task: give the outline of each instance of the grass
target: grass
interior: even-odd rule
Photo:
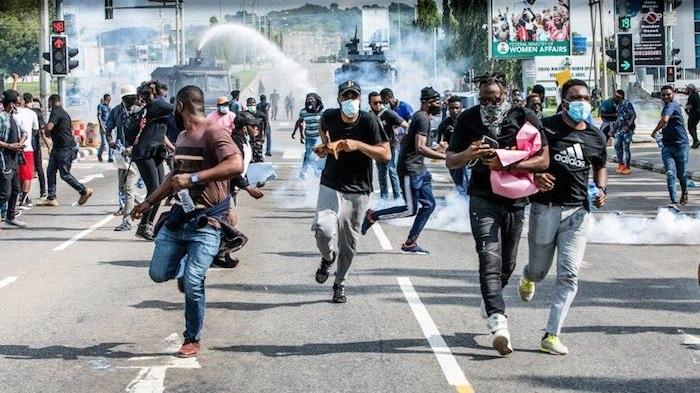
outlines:
[[[243,91],[254,79],[258,73],[257,71],[249,70],[244,70],[239,72],[234,72],[230,74],[232,82],[232,87],[235,88],[235,80],[237,77],[240,81],[240,90]]]

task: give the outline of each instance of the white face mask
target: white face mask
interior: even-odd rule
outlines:
[[[250,106],[247,108],[249,112],[254,113],[256,112],[256,108],[253,104],[253,106]]]
[[[341,102],[341,109],[343,113],[344,114],[348,117],[354,117],[359,113],[360,103],[359,99],[351,99]]]

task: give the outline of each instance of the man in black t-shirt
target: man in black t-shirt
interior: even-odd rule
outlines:
[[[356,243],[359,236],[361,220],[372,190],[372,172],[373,160],[387,162],[391,156],[389,141],[376,116],[360,110],[360,86],[352,80],[340,84],[338,94],[339,109],[328,109],[323,113],[320,123],[320,134],[324,143],[314,150],[319,156],[327,158],[325,167],[322,172],[315,219],[312,228],[315,233],[317,246],[322,255],[321,265],[316,272],[316,281],[323,284],[328,278],[330,268],[337,258],[338,262],[333,289],[332,303],[345,303],[344,283],[356,251]]]
[[[392,207],[378,211],[368,210],[362,225],[363,236],[375,221],[409,217],[415,215],[415,219],[406,241],[401,246],[402,251],[419,255],[428,255],[427,251],[418,246],[417,239],[435,208],[435,201],[431,185],[432,176],[424,164],[424,157],[435,159],[445,159],[445,154],[428,146],[431,117],[439,115],[441,106],[439,93],[431,87],[427,87],[421,90],[421,108],[412,117],[407,134],[401,142],[398,165],[398,172],[402,179],[401,186],[404,197],[405,205]]]
[[[260,103],[257,104],[256,109],[260,112],[264,114],[264,127],[262,130],[265,135],[266,147],[266,151],[265,156],[271,156],[271,138],[270,115],[270,103],[267,102],[267,97],[263,94],[261,94],[260,99]]]
[[[535,283],[544,279],[551,267],[556,249],[557,253],[556,268],[557,276],[549,318],[541,344],[540,350],[551,354],[566,355],[568,350],[558,338],[565,318],[577,292],[578,271],[584,256],[589,219],[588,192],[588,180],[591,167],[594,172],[593,176],[597,189],[597,195],[593,204],[601,208],[606,202],[607,171],[606,166],[606,140],[603,134],[585,121],[591,110],[591,95],[585,82],[573,79],[564,84],[563,112],[543,120],[549,145],[550,164],[546,172],[535,175],[540,193],[533,196],[530,214],[528,239],[529,247],[529,261],[523,272],[519,287],[520,297],[527,302],[534,296]]]
[[[77,157],[77,146],[73,138],[72,131],[71,119],[67,112],[62,108],[60,96],[54,94],[49,97],[49,105],[51,109],[49,120],[46,125],[46,133],[52,140],[53,146],[50,152],[47,170],[48,195],[46,200],[38,202],[40,206],[50,206],[54,207],[59,205],[56,196],[57,180],[56,175],[59,171],[61,179],[81,194],[77,204],[82,205],[86,203],[93,193],[93,189],[87,188],[74,177],[70,172],[73,160]]]
[[[697,134],[697,127],[700,122],[700,95],[697,88],[694,84],[688,84],[686,87],[686,91],[688,95],[688,98],[685,110],[688,117],[688,130],[693,140],[691,148],[696,149],[700,146],[700,141]]]
[[[387,179],[388,172],[392,188],[394,200],[402,197],[397,170],[397,163],[398,153],[397,149],[398,141],[398,137],[395,132],[395,127],[408,128],[408,123],[395,112],[391,109],[385,107],[382,98],[378,92],[371,92],[368,96],[369,104],[372,111],[379,119],[390,142],[391,153],[391,159],[388,163],[376,162],[377,167],[378,179],[380,190],[380,197],[385,200],[389,198]]]
[[[448,103],[447,107],[449,115],[444,119],[438,127],[438,139],[437,141],[439,144],[444,143],[449,145],[454,129],[455,124],[463,110],[462,103],[459,96],[453,96],[448,99]],[[467,188],[469,183],[470,173],[470,169],[465,166],[465,167],[449,170],[452,179],[460,195],[465,196],[467,195]]]
[[[266,130],[268,126],[268,117],[267,113],[258,109],[255,98],[249,97],[246,102],[247,111],[257,118],[260,119],[261,123],[258,134],[253,136],[252,147],[253,150],[252,155],[252,163],[264,162],[263,151],[263,145],[266,139]]]
[[[5,224],[23,228],[28,225],[16,218],[17,200],[21,191],[20,180],[18,170],[20,157],[23,153],[24,145],[26,143],[23,139],[22,132],[13,115],[16,111],[17,102],[19,97],[17,91],[11,89],[3,92],[2,101],[3,109],[0,113],[0,210],[7,208],[3,211]]]
[[[516,135],[526,122],[541,130],[541,123],[534,112],[526,108],[511,108],[506,91],[507,83],[503,74],[496,73],[479,78],[479,96],[480,104],[463,112],[458,119],[447,152],[447,165],[451,170],[473,164],[469,187],[471,227],[479,260],[480,285],[483,298],[482,317],[488,318],[488,326],[493,335],[493,346],[502,356],[512,352],[502,292],[515,268],[517,251],[523,227],[525,206],[529,203],[527,198],[513,199],[493,194],[490,178],[491,171],[511,170],[525,172],[539,172],[549,167],[549,157],[546,137],[542,134],[542,150],[533,156],[504,168],[492,148],[510,149],[516,147]],[[496,142],[498,146],[488,140],[484,136]]]

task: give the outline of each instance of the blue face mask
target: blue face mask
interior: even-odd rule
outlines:
[[[590,103],[586,101],[573,101],[568,103],[568,107],[567,112],[568,116],[575,122],[579,123],[589,118],[592,112],[592,107]]]
[[[222,105],[223,106],[218,106],[218,110],[220,113],[225,115],[225,114],[229,113],[229,109],[230,110],[228,106]]]
[[[341,103],[341,109],[342,111],[346,116],[351,118],[355,116],[359,113],[360,101],[358,100],[353,99],[349,99],[342,102]]]

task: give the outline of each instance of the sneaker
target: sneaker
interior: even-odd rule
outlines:
[[[624,166],[620,172],[619,173],[623,175],[627,175],[631,174],[631,168],[628,166]]]
[[[365,215],[361,228],[361,235],[365,235],[369,229],[376,221],[373,217],[375,212],[371,209],[368,209]]]
[[[551,354],[556,355],[567,355],[569,352],[567,347],[563,345],[557,335],[548,334],[542,339],[540,347],[540,351]]]
[[[619,174],[623,170],[624,166],[624,165],[620,163],[619,165],[618,163],[618,167],[617,167],[615,172]]]
[[[270,157],[273,155],[270,153],[265,153],[265,156]]]
[[[133,229],[131,224],[130,222],[125,220],[118,226],[114,228],[114,231],[129,231]]]
[[[513,352],[510,336],[507,325],[507,318],[501,314],[492,314],[488,319],[488,324],[493,336],[492,346],[503,356],[505,356]]]
[[[154,237],[153,234],[152,229],[148,226],[139,225],[135,234],[135,236],[147,241],[154,241]]]
[[[334,284],[333,287],[333,292],[332,303],[346,303],[347,300],[344,291],[344,285]]]
[[[123,207],[120,207],[120,208],[112,214],[115,216],[122,216],[124,212],[123,209]]]
[[[200,342],[188,342],[186,341],[177,352],[177,357],[182,358],[187,358],[196,357],[200,349]]]
[[[104,161],[103,158],[98,156],[97,159],[99,163],[102,163]]]
[[[520,279],[518,290],[520,296],[523,301],[527,302],[531,301],[534,296],[535,290],[535,282],[530,280],[523,276]]]
[[[84,205],[90,197],[94,194],[94,190],[91,188],[86,188],[86,190],[84,194],[81,194],[80,199],[79,197],[78,204],[80,205]]]
[[[28,224],[15,218],[11,220],[5,220],[5,224],[8,225],[14,226],[20,228],[25,228],[29,225]]]
[[[20,217],[23,213],[23,211],[21,210],[17,210],[15,214],[15,218]]]
[[[488,319],[488,316],[485,305],[485,302],[482,297],[480,304],[480,316],[484,319]]]
[[[683,193],[682,194],[680,200],[680,205],[684,206],[687,204],[688,200],[688,195],[687,191]]]
[[[58,207],[59,205],[57,199],[45,199],[47,200],[39,201],[37,204],[37,206],[48,207]]]
[[[334,253],[331,261],[327,261],[322,258],[321,263],[319,267],[316,272],[315,277],[316,281],[320,284],[322,284],[326,282],[329,276],[329,272],[330,268],[334,263],[336,258],[336,254]]]
[[[680,209],[678,207],[675,203],[670,203],[672,204],[667,205],[667,208],[673,212],[678,213],[680,213]]]
[[[401,249],[404,253],[408,253],[416,255],[429,255],[429,251],[425,250],[420,247],[415,243],[409,244],[406,243],[402,244]]]
[[[113,158],[109,158],[107,162],[109,163],[113,163],[114,161],[114,159]]]

